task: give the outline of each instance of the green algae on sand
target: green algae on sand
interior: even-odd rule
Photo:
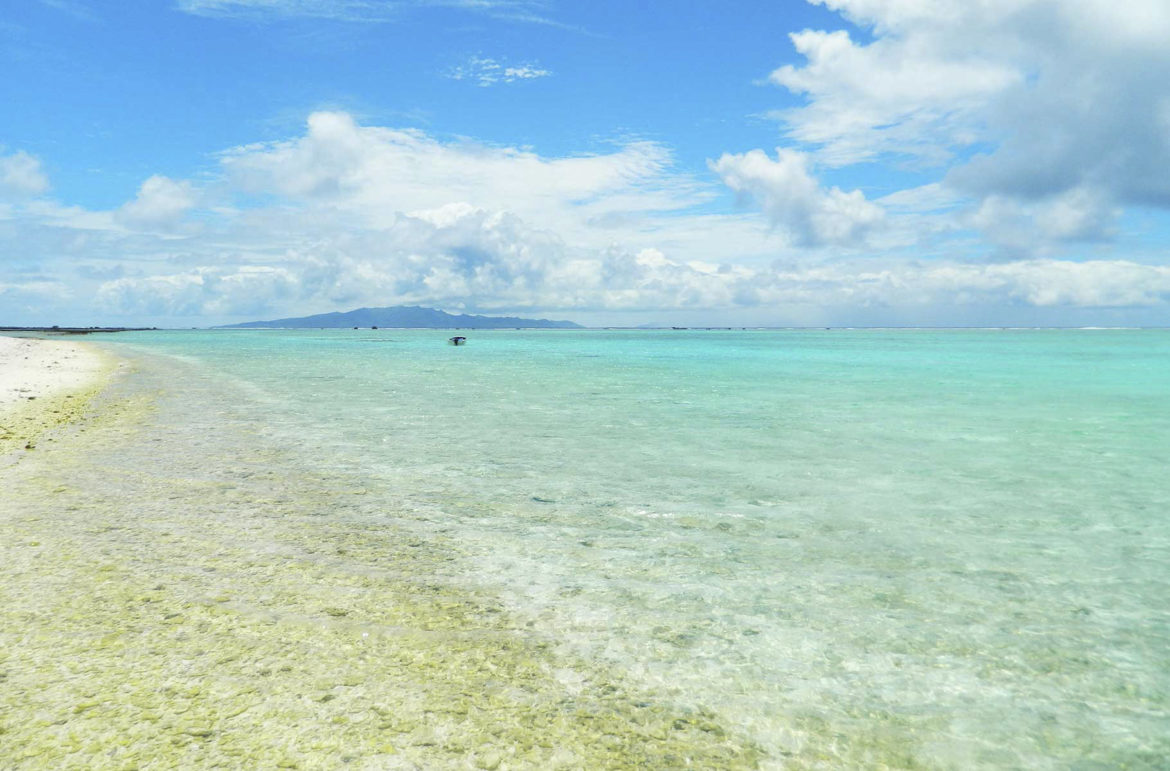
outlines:
[[[359,496],[343,473],[288,469],[281,449],[244,444],[229,426],[203,437],[181,458],[161,455],[151,399],[122,385],[96,398],[100,429],[72,433],[0,472],[6,493],[0,514],[0,753],[14,768],[121,768],[169,766],[416,768],[754,768],[763,759],[760,750],[708,712],[636,689],[599,665],[573,659],[520,625],[493,596],[444,579],[443,569],[460,544],[438,537],[421,540],[394,523],[347,516]]]
[[[48,395],[26,398],[4,410],[0,410],[0,462],[11,462],[15,454],[22,450],[34,450],[43,437],[51,438],[54,432],[82,421],[88,414],[90,404],[96,395],[105,388],[119,364],[114,358],[97,349],[87,347],[89,353],[99,360],[91,376],[78,383],[75,387],[52,391]]]

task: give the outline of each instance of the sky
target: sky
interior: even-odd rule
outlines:
[[[0,7],[0,325],[204,326],[387,305],[422,305],[450,311],[570,319],[587,325],[938,326],[1170,326],[1170,5],[1166,0],[647,0],[5,0]]]

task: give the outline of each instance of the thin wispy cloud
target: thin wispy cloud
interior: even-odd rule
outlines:
[[[183,12],[203,17],[267,20],[305,18],[322,19],[346,22],[387,22],[397,18],[405,11],[430,7],[456,8],[489,16],[533,23],[546,23],[550,21],[540,14],[544,4],[530,0],[177,0],[176,8]]]
[[[466,62],[450,69],[446,74],[450,79],[471,81],[482,87],[488,87],[502,83],[512,83],[524,80],[532,80],[551,76],[553,72],[531,63],[509,65],[492,58],[473,56]]]
[[[39,0],[41,4],[53,8],[81,21],[94,21],[97,17],[93,10],[85,4],[76,0]]]

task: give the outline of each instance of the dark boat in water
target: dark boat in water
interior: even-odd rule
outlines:
[[[460,336],[455,336],[448,339],[449,344],[457,346],[466,344],[466,337]]]

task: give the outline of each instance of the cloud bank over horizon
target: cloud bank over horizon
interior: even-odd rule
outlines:
[[[788,39],[794,60],[765,73],[760,98],[786,95],[789,105],[770,112],[777,134],[769,147],[714,147],[702,167],[682,163],[677,145],[635,135],[608,141],[602,151],[543,153],[519,142],[502,144],[364,118],[342,108],[310,111],[301,130],[217,150],[210,162],[186,177],[158,168],[139,177],[134,195],[109,208],[78,205],[56,191],[56,159],[7,142],[0,149],[0,299],[9,323],[218,323],[382,305],[413,304],[479,312],[551,314],[601,324],[656,319],[754,324],[1166,323],[1170,300],[1166,218],[1170,203],[1170,73],[1170,8],[1154,0],[1137,0],[1124,8],[1088,0],[1076,11],[1055,0],[991,0],[981,3],[857,0],[809,0],[835,14],[842,28],[793,30]],[[184,0],[181,11],[215,19],[263,13],[353,19],[368,3]],[[550,70],[474,56],[458,76],[481,86],[548,78]],[[532,10],[531,4],[492,3],[496,12]]]

